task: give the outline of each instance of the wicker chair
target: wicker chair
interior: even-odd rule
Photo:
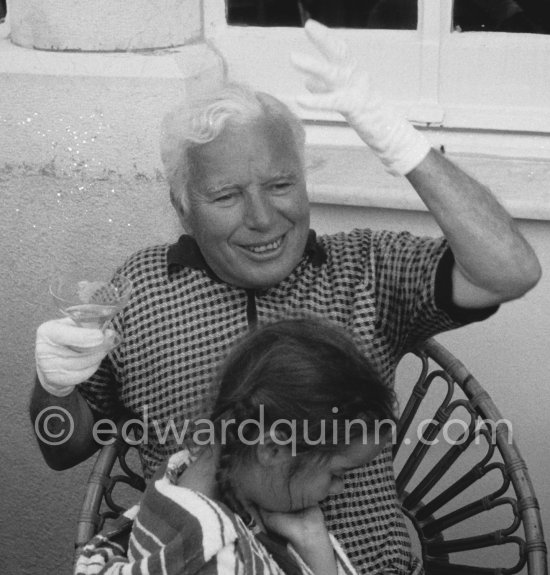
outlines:
[[[417,348],[400,366],[414,361],[418,376],[410,397],[403,409],[394,438],[397,492],[428,575],[507,575],[526,571],[530,575],[547,575],[547,554],[538,505],[525,463],[509,435],[510,428],[487,393],[465,366],[436,341],[429,340]],[[91,473],[77,529],[76,548],[82,546],[111,518],[117,517],[129,503],[114,502],[113,489],[123,483],[138,493],[146,487],[143,480],[127,461],[132,448],[119,437],[114,444],[101,449]],[[491,515],[496,515],[497,526],[487,526]],[[451,427],[458,427],[460,434],[451,438]],[[481,562],[479,550],[473,557],[472,550],[484,549]]]

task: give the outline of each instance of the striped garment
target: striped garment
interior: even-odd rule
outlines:
[[[213,500],[200,493],[177,485],[177,480],[189,462],[189,452],[181,451],[170,458],[165,476],[150,484],[140,504],[129,510],[119,522],[119,529],[133,519],[133,524],[127,555],[124,548],[109,537],[99,533],[83,549],[76,561],[75,575],[190,575],[195,574],[222,575],[280,575],[285,573],[266,548],[243,521],[223,504]],[[357,575],[336,539],[330,535],[338,565],[338,575]],[[287,547],[290,556],[294,561],[298,574],[314,575],[289,543]]]

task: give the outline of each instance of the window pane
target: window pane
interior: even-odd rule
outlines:
[[[550,2],[546,0],[455,0],[453,18],[455,31],[517,32],[546,34],[550,33]]]
[[[310,17],[332,27],[351,28],[412,29],[417,29],[417,0],[227,0],[228,14],[228,23],[232,25],[279,26],[301,26]]]

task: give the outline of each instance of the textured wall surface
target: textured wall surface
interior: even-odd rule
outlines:
[[[144,116],[124,112],[122,104],[140,91],[135,84],[109,91],[114,106],[108,105],[91,86],[79,91],[52,81],[51,87],[46,80],[42,91],[33,94],[19,89],[11,94],[19,104],[8,117],[2,112],[2,132],[19,145],[7,148],[20,154],[19,159],[2,160],[0,168],[0,195],[2,199],[0,226],[2,233],[0,292],[2,296],[2,344],[0,365],[2,449],[0,478],[6,489],[0,499],[1,533],[4,552],[2,572],[7,574],[64,575],[70,572],[74,529],[88,468],[87,464],[66,472],[51,472],[43,462],[34,441],[27,415],[27,403],[33,379],[33,349],[34,331],[40,322],[58,315],[48,295],[48,283],[54,271],[80,261],[83,265],[96,264],[111,270],[136,248],[151,243],[170,241],[179,231],[168,198],[166,186],[155,170],[148,170],[158,136],[154,127],[156,111],[142,101],[138,107]],[[141,137],[131,136],[124,125],[131,126],[134,121],[145,128]],[[94,137],[103,153],[96,155],[87,145]],[[50,161],[42,159],[43,146],[51,147]],[[63,95],[68,92],[76,96],[69,103]],[[171,90],[166,86],[161,87],[165,96]],[[176,97],[178,89],[172,86],[172,96]]]
[[[3,554],[2,572],[6,574],[63,575],[70,573],[74,530],[89,468],[87,464],[62,472],[50,471],[42,460],[34,439],[27,413],[27,404],[33,378],[33,350],[34,330],[43,321],[59,315],[48,295],[48,284],[54,268],[62,269],[74,262],[113,269],[132,251],[148,243],[169,241],[176,235],[177,229],[164,185],[149,181],[122,178],[88,181],[78,178],[30,175],[5,178],[0,175],[0,194],[3,199],[0,220],[2,236],[0,292],[2,296],[2,344],[0,364],[2,452],[0,478],[5,488],[0,501],[1,531]]]

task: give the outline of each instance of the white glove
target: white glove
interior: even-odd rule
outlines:
[[[346,44],[336,38],[332,31],[316,21],[308,20],[305,25],[305,31],[309,39],[325,58],[321,60],[305,54],[291,54],[291,59],[296,68],[307,75],[306,86],[311,93],[302,95],[297,98],[298,103],[306,108],[340,113],[373,150],[392,174],[405,175],[418,165],[427,155],[431,147],[426,138],[404,119],[397,116],[383,104],[381,98],[372,87],[368,74],[358,69],[357,63],[349,54]]]
[[[62,397],[70,394],[76,385],[85,381],[96,371],[106,354],[114,347],[116,335],[113,330],[107,330],[103,332],[99,329],[79,327],[69,317],[47,321],[37,328],[35,353],[37,376],[43,388],[54,396]]]

